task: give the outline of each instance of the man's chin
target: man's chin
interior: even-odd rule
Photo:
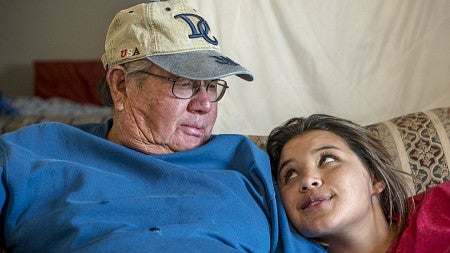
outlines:
[[[186,134],[180,138],[179,139],[176,152],[177,151],[183,151],[193,149],[201,146],[208,142],[210,135],[204,135],[204,134],[200,136]]]

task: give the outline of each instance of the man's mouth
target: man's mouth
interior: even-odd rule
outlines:
[[[204,134],[204,128],[200,126],[190,125],[183,125],[181,126],[185,133],[190,134],[188,135],[200,136]]]

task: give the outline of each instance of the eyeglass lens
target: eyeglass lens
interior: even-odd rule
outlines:
[[[183,98],[189,98],[193,96],[198,93],[202,86],[201,82],[183,78],[179,78],[173,85],[173,90],[172,88],[173,93],[176,97]],[[221,99],[223,96],[227,87],[225,80],[217,79],[218,80],[213,80],[206,84],[206,90],[211,102],[215,102]]]

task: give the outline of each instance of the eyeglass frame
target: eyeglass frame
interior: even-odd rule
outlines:
[[[176,83],[179,79],[184,77],[178,77],[175,79],[170,78],[165,76],[158,75],[146,70],[139,70],[138,73],[143,73],[151,76],[158,77],[164,79],[172,84],[172,90],[171,88],[172,93],[176,98],[181,99],[189,99],[195,96],[200,90],[201,86],[205,86],[205,90],[208,92],[209,87],[211,87],[211,83],[219,81],[223,83],[217,83],[218,86],[222,86],[223,88],[220,94],[218,95],[217,96],[215,100],[211,100],[211,97],[207,96],[210,98],[210,102],[214,103],[219,101],[223,97],[225,93],[227,88],[229,88],[226,81],[222,79],[215,79],[211,80],[205,85],[200,84],[195,88],[193,84],[192,86],[192,94],[188,97],[181,97],[176,95],[174,89]],[[191,81],[198,81],[196,80],[188,79]]]

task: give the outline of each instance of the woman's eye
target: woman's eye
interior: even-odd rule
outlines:
[[[290,170],[292,171],[288,171],[285,176],[285,180],[287,181],[293,179],[291,178],[295,178],[298,174],[294,171]]]
[[[322,156],[319,162],[319,165],[321,165],[332,162],[336,161],[336,158],[333,156],[327,155],[323,155],[325,156]]]

